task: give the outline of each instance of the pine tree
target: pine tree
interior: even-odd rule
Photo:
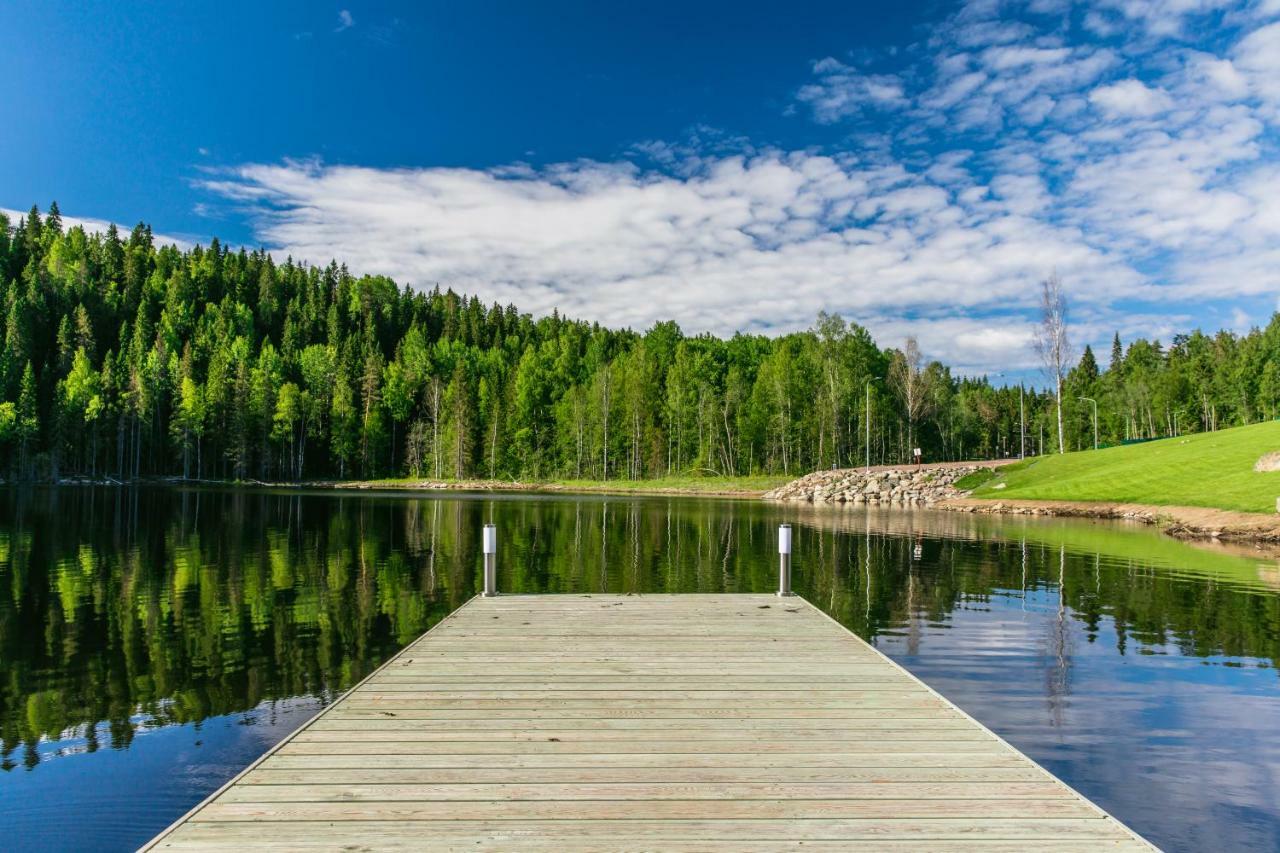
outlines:
[[[1078,378],[1085,388],[1090,388],[1096,382],[1099,377],[1099,368],[1092,350],[1091,346],[1086,345],[1081,358],[1077,371]]]
[[[30,452],[40,431],[40,424],[37,399],[37,386],[31,362],[27,360],[22,375],[16,415],[16,431],[19,449],[19,475],[25,477],[30,475]]]

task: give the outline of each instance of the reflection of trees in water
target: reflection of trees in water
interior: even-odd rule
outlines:
[[[1066,603],[1066,572],[1067,558],[1065,546],[1060,546],[1058,554],[1058,570],[1056,596],[1057,600],[1056,611],[1052,619],[1046,621],[1047,637],[1047,655],[1051,663],[1045,670],[1045,692],[1051,723],[1060,729],[1064,724],[1070,689],[1070,676],[1072,652],[1072,635],[1068,621],[1068,611]]]
[[[1023,602],[1035,601],[1037,589],[1058,590],[1064,582],[1062,626],[1083,622],[1089,642],[1096,640],[1101,622],[1108,619],[1117,635],[1117,650],[1123,654],[1134,640],[1145,646],[1175,645],[1180,653],[1193,656],[1225,655],[1280,660],[1280,597],[1259,579],[1260,560],[1192,547],[1146,528],[1130,530],[1112,524],[1019,518],[1004,519],[938,511],[906,512],[893,510],[837,511],[799,507],[793,509],[803,524],[862,543],[865,537],[878,588],[875,598],[860,592],[864,610],[856,616],[846,607],[839,617],[864,636],[907,624],[909,584],[910,542],[921,530],[927,534],[924,559],[917,564],[916,577],[924,586],[918,608],[929,620],[941,620],[961,602],[1022,590]],[[802,557],[796,556],[797,578],[805,582]],[[1162,566],[1137,555],[1159,553]],[[797,549],[805,547],[805,534],[797,533]],[[957,572],[940,572],[943,565],[958,567]]]
[[[222,493],[87,489],[4,495],[0,502],[0,672],[0,737],[6,757],[22,743],[28,765],[36,761],[35,745],[41,737],[59,738],[68,731],[87,739],[89,751],[98,748],[95,724],[106,721],[110,747],[128,746],[137,726],[197,721],[289,696],[326,693],[343,688],[452,607],[458,597],[437,601],[418,586],[420,570],[404,548],[391,549],[393,528],[356,505],[307,514],[316,505],[301,497]]]
[[[500,526],[499,589],[521,592],[773,591],[777,584],[776,526],[783,512],[769,505],[745,502],[611,498],[491,500],[152,489],[69,489],[0,494],[0,737],[6,757],[21,746],[31,763],[38,740],[76,729],[97,749],[95,723],[105,722],[105,745],[127,747],[140,717],[161,724],[195,721],[295,695],[326,694],[346,687],[476,592],[481,525],[490,519]],[[1184,652],[1280,658],[1280,597],[1182,577],[1030,538],[995,538],[965,515],[807,513],[788,507],[785,513],[796,522],[794,589],[864,637],[907,630],[913,650],[924,624],[943,623],[958,606],[1022,590],[1023,603],[1038,590],[1057,590],[1059,609],[1047,625],[1047,693],[1055,703],[1069,691],[1072,624],[1082,624],[1091,643],[1103,619],[1113,620],[1122,652],[1130,638],[1145,644],[1176,643]]]

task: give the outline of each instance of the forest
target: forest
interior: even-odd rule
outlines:
[[[187,249],[158,244],[145,224],[122,236],[114,226],[100,234],[65,226],[56,204],[12,221],[0,214],[0,281],[4,312],[4,348],[0,358],[0,451],[5,478],[127,480],[152,477],[261,481],[348,478],[637,479],[673,475],[799,474],[815,468],[904,462],[918,446],[927,461],[1057,452],[1056,397],[1049,391],[957,375],[938,361],[926,361],[913,340],[884,350],[853,320],[821,313],[811,330],[774,337],[686,335],[671,321],[637,333],[553,315],[539,318],[444,289],[414,290],[382,276],[356,275],[334,262],[322,267],[212,243]],[[1066,451],[1094,446],[1094,404],[1100,444],[1149,439],[1244,424],[1280,415],[1280,314],[1246,334],[1189,332],[1170,341],[1114,339],[1105,370],[1089,346],[1073,357],[1062,386]]]

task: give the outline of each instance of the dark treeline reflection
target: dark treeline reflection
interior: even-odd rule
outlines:
[[[913,633],[922,624],[946,624],[955,610],[998,598],[1057,596],[1055,620],[1080,626],[1091,643],[1105,620],[1118,654],[1173,644],[1183,656],[1223,655],[1280,660],[1280,606],[1274,561],[1206,552],[1145,532],[1069,523],[1009,522],[941,514],[807,512],[755,503],[646,498],[339,495],[243,491],[82,488],[0,492],[0,738],[5,769],[39,764],[38,742],[75,735],[89,739],[86,750],[127,747],[142,727],[194,722],[293,696],[329,697],[350,685],[478,591],[480,525],[494,520],[500,531],[500,589],[511,592],[662,592],[771,591],[776,583],[774,526],[783,519],[797,523],[795,590],[865,638]]]

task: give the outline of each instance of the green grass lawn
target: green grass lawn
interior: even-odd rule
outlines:
[[[1174,506],[1196,506],[1253,512],[1275,513],[1280,489],[1280,472],[1254,473],[1253,466],[1262,454],[1280,449],[1280,422],[1271,422],[1132,445],[1040,457],[999,469],[996,475],[974,491],[973,497],[992,498],[1126,502]]]

